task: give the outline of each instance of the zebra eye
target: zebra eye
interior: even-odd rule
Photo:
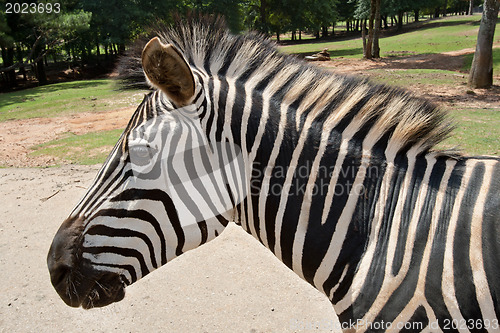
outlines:
[[[156,148],[152,147],[148,144],[139,144],[137,145],[131,145],[129,148],[130,159],[132,163],[136,165],[143,166],[149,164],[154,157],[158,150]]]

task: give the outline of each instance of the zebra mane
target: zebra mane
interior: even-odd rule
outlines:
[[[157,36],[165,43],[173,44],[179,49],[192,67],[211,76],[219,76],[227,79],[244,77],[246,73],[276,73],[275,77],[281,78],[281,83],[294,82],[281,92],[282,98],[281,103],[291,103],[301,96],[306,96],[302,101],[297,112],[297,119],[304,115],[323,121],[323,128],[336,124],[346,116],[361,123],[357,128],[376,127],[379,132],[378,138],[390,137],[393,148],[397,152],[417,145],[419,152],[426,152],[445,139],[453,129],[446,112],[428,101],[414,96],[398,88],[372,83],[363,78],[334,73],[310,64],[295,57],[278,52],[276,44],[258,33],[251,32],[241,35],[235,35],[229,32],[222,18],[216,17],[192,15],[186,19],[177,18],[171,26],[155,26],[153,33],[137,40],[126,55],[119,61],[118,76],[125,88],[148,87],[141,66],[141,52],[150,37]],[[458,157],[457,150],[437,151],[437,154]],[[338,95],[343,95],[345,99],[339,99]]]

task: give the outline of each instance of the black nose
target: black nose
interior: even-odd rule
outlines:
[[[56,287],[63,283],[65,283],[67,279],[71,273],[71,267],[67,265],[58,263],[54,260],[48,259],[48,263],[51,281],[54,287]]]
[[[78,246],[77,242],[80,238],[81,222],[77,219],[67,219],[60,227],[54,238],[47,257],[47,263],[52,284],[60,296],[68,305],[76,307],[80,304],[78,297],[75,296],[71,288],[75,281],[76,259],[76,253]]]

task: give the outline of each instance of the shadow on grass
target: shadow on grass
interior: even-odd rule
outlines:
[[[459,72],[464,71],[465,55],[430,54],[419,54],[421,55],[406,57],[397,57],[383,58],[379,61],[384,64],[383,69],[431,69],[451,71]]]
[[[55,91],[72,90],[72,89],[77,90],[84,88],[92,87],[96,87],[109,84],[109,81],[103,80],[94,80],[90,81],[77,81],[61,83],[57,83],[19,91],[4,93],[0,93],[0,107],[8,106],[13,104],[17,104],[28,101],[33,101],[37,98],[45,94],[55,92]]]
[[[470,25],[474,26],[479,25],[480,22],[478,16],[474,17],[470,17],[470,19],[462,20],[454,20],[452,19],[448,20],[441,18],[437,19],[433,19],[429,21],[424,21],[418,22],[403,26],[403,31],[407,28],[414,30],[416,29],[423,30],[431,29],[439,27],[446,27],[464,25]],[[407,32],[409,31],[404,31]]]

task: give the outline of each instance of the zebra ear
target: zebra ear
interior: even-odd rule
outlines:
[[[147,78],[151,84],[165,92],[170,99],[179,106],[184,106],[188,104],[194,96],[195,88],[194,76],[189,66],[179,51],[171,44],[164,44],[156,37],[148,42],[144,48],[142,54],[142,63],[143,69]]]

